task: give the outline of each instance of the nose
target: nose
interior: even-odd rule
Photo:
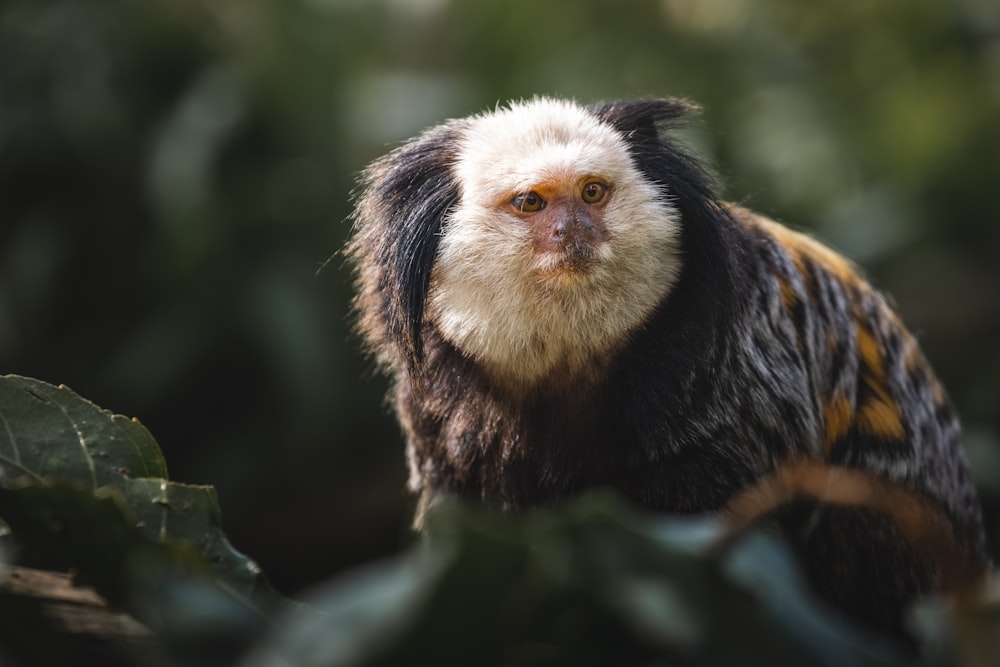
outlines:
[[[591,243],[595,241],[594,224],[590,217],[586,212],[573,209],[560,216],[551,227],[551,239],[555,242],[567,243],[584,242]]]

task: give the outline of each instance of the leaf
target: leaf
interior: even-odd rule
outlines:
[[[176,483],[166,479],[167,467],[157,442],[141,423],[100,408],[63,386],[57,387],[34,379],[9,375],[0,377],[0,486],[26,494],[39,503],[38,512],[28,515],[35,521],[44,521],[48,512],[66,522],[62,529],[75,531],[68,545],[63,535],[54,541],[39,541],[46,533],[55,538],[54,525],[22,523],[11,527],[19,543],[29,536],[35,545],[32,555],[53,567],[76,567],[74,549],[92,545],[99,535],[109,539],[119,511],[148,539],[173,547],[189,545],[210,563],[227,594],[258,614],[289,604],[270,587],[256,563],[232,547],[222,529],[220,508],[214,487]],[[72,513],[63,503],[63,485],[70,485],[76,493],[89,492],[105,502],[85,517]],[[127,544],[118,540],[104,545],[110,563]],[[106,585],[104,591],[115,597],[125,593]],[[82,570],[81,584],[86,582],[88,570]],[[8,512],[17,506],[7,504]],[[0,517],[8,518],[2,509]]]
[[[230,664],[267,626],[266,615],[244,596],[234,595],[224,580],[214,576],[210,565],[191,544],[153,539],[137,527],[136,519],[115,490],[102,490],[95,494],[83,487],[64,483],[49,484],[28,482],[13,488],[0,488],[0,515],[5,517],[27,558],[73,571],[75,584],[90,586],[113,607],[126,610],[157,633],[181,664],[190,664],[194,657],[208,661],[202,664]]]
[[[780,544],[758,532],[742,540],[723,539],[724,525],[712,520],[681,520],[635,514],[608,494],[593,494],[555,509],[534,511],[515,517],[459,504],[441,506],[431,515],[425,541],[407,555],[334,582],[312,600],[324,616],[286,618],[275,637],[255,654],[250,667],[353,665],[369,667],[400,664],[599,665],[683,664],[688,665],[840,665],[900,667],[908,661],[833,617],[811,600],[794,571],[793,560]]]
[[[34,379],[13,375],[0,376],[0,474],[10,480],[25,476],[36,479],[57,478],[72,480],[94,490],[107,485],[119,484],[123,478],[146,477],[167,478],[166,463],[154,439],[140,423],[102,409],[81,397],[65,386],[57,387]]]
[[[193,571],[200,569],[208,573],[208,565],[192,546],[153,540],[137,528],[135,519],[119,498],[108,492],[96,494],[82,487],[63,483],[51,484],[33,482],[20,484],[13,488],[0,488],[0,514],[9,525],[25,558],[32,563],[39,563],[51,569],[73,570],[77,584],[93,586],[111,605],[122,606],[130,599],[130,588],[128,582],[135,576],[136,563],[169,562],[178,565],[185,564]]]
[[[236,594],[254,599],[256,603],[266,608],[287,603],[268,584],[257,564],[232,546],[221,527],[221,513],[214,486],[191,485],[152,479],[135,479],[126,481],[122,488],[127,505],[135,512],[140,528],[147,534],[162,540],[179,540],[192,545],[212,564],[218,574]]]

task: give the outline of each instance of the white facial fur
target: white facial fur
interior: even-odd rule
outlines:
[[[664,298],[680,273],[680,220],[674,208],[636,168],[619,133],[574,103],[536,98],[472,118],[460,146],[455,172],[460,186],[459,202],[444,224],[430,290],[430,314],[446,338],[485,367],[493,376],[511,386],[529,386],[554,373],[579,374],[609,356]],[[548,271],[559,258],[534,251],[527,223],[509,204],[512,197],[546,183],[572,183],[584,177],[597,177],[609,183],[608,199],[602,214],[608,238],[596,247],[597,263],[588,270],[566,276]]]

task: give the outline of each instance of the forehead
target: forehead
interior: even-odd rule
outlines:
[[[619,134],[579,106],[568,102],[545,100],[533,100],[472,118],[459,149],[456,168],[460,182],[468,195],[505,195],[513,191],[555,181],[573,181],[584,175],[601,176],[612,181],[623,176],[632,168],[626,145]]]

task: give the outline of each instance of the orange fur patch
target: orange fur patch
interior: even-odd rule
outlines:
[[[766,219],[758,218],[758,223],[772,235],[787,249],[791,252],[798,269],[804,274],[802,258],[807,257],[813,260],[842,283],[846,285],[859,284],[860,280],[858,272],[852,264],[842,256],[809,236],[792,230],[777,223]]]
[[[889,440],[905,440],[905,430],[899,408],[889,393],[882,351],[872,332],[859,322],[856,327],[857,349],[860,359],[859,380],[866,383],[872,394],[854,409],[846,396],[833,396],[824,407],[824,444],[828,450],[847,434],[853,419],[862,434],[872,435]],[[794,231],[778,223],[738,207],[733,207],[732,211],[737,220],[748,226],[755,226],[774,238],[786,251],[805,281],[810,298],[814,298],[806,269],[807,259],[832,276],[855,298],[857,294],[867,292],[869,288],[853,264],[842,256],[809,236]],[[796,303],[797,296],[789,282],[779,278],[782,302],[787,309]],[[832,351],[836,345],[836,339],[828,335],[827,342]]]
[[[901,441],[905,439],[905,431],[898,408],[895,403],[878,400],[871,400],[858,408],[856,420],[861,431],[872,434],[884,439]]]
[[[888,518],[910,544],[921,549],[936,561],[943,587],[972,590],[981,584],[984,569],[981,564],[971,562],[970,555],[964,546],[967,536],[941,509],[924,497],[914,493],[902,485],[864,471],[846,469],[809,460],[791,460],[775,469],[772,473],[734,495],[722,512],[730,526],[734,537],[753,522],[798,499],[809,499],[825,505],[865,509],[877,512]]]
[[[857,328],[857,342],[861,365],[861,381],[866,382],[874,395],[857,407],[856,421],[861,432],[890,440],[905,440],[905,430],[899,408],[888,392],[884,369],[884,363],[880,347],[871,332],[865,327],[859,324]]]
[[[864,285],[854,265],[842,256],[809,236],[792,230],[774,221],[741,208],[733,208],[734,215],[745,224],[757,226],[776,239],[788,252],[799,273],[806,277],[805,258],[811,259],[845,285]]]
[[[798,295],[797,295],[791,282],[778,275],[777,279],[779,281],[782,303],[786,311],[791,312],[794,307],[799,301]]]
[[[824,445],[827,452],[848,433],[853,415],[852,407],[847,397],[841,394],[836,394],[824,407],[823,414],[825,432]]]

